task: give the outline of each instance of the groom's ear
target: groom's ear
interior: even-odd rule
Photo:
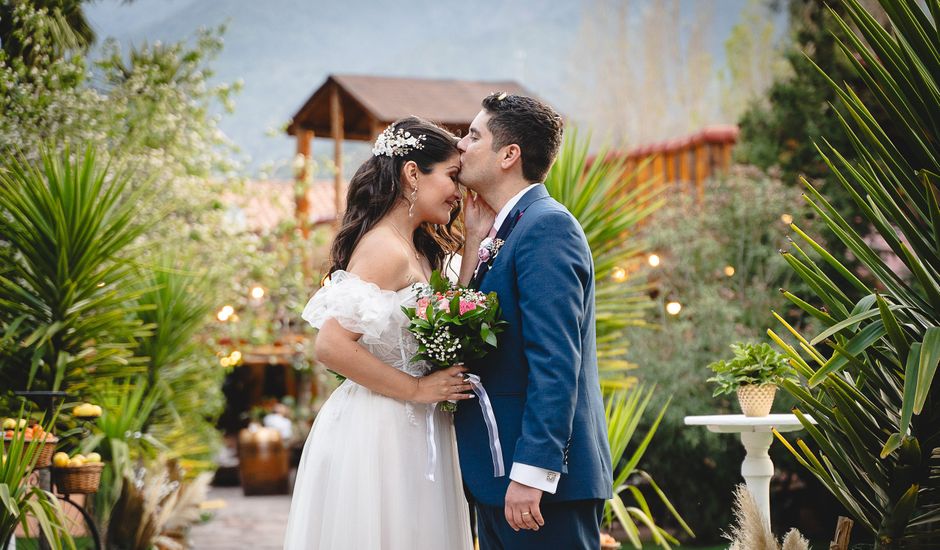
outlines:
[[[518,144],[510,144],[502,148],[500,162],[502,169],[509,170],[518,163],[521,167],[521,149]]]

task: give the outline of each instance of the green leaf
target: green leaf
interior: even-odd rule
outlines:
[[[902,437],[900,433],[894,433],[889,437],[882,450],[880,454],[880,458],[884,459],[900,447],[902,441]]]
[[[882,321],[884,324],[888,335],[897,352],[898,357],[907,357],[909,350],[909,342],[895,315],[890,310],[887,303],[884,298],[878,295],[877,302]]]
[[[915,343],[911,345],[906,364],[904,379],[904,389],[903,398],[901,404],[899,431],[901,436],[906,436],[910,428],[910,423],[916,408],[916,399],[918,388],[918,369],[920,362],[922,343]]]
[[[862,321],[878,316],[881,312],[877,310],[868,310],[863,313],[856,314],[849,317],[830,327],[815,337],[809,342],[813,345],[816,345],[834,334],[847,329],[854,332],[858,324]],[[900,306],[889,306],[889,310],[895,310],[900,309]]]
[[[917,390],[915,395],[913,412],[916,414],[921,414],[932,385],[940,359],[940,327],[931,327],[926,330],[922,346],[919,355],[919,360],[917,370]]]
[[[19,516],[19,509],[12,499],[9,487],[6,483],[0,483],[0,499],[6,508],[9,514],[15,518]]]
[[[641,550],[642,546],[636,526],[626,508],[620,496],[615,493],[612,498],[607,501],[621,525],[623,525],[630,543],[636,548]]]
[[[844,348],[845,352],[839,352],[833,355],[828,362],[811,377],[808,382],[811,388],[819,384],[830,374],[842,368],[849,360],[849,358],[859,354],[866,350],[870,345],[884,336],[888,332],[883,324],[880,320],[866,326],[853,337]],[[879,310],[873,310],[874,315],[879,315]]]

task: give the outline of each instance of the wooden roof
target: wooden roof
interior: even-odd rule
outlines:
[[[481,108],[480,103],[485,96],[496,91],[535,96],[514,81],[480,81],[446,80],[344,75],[330,75],[293,117],[286,133],[294,136],[298,127],[313,131],[317,137],[331,138],[330,98],[334,89],[338,89],[343,116],[344,139],[370,141],[390,123],[405,116],[416,115],[440,124],[455,132],[465,133],[471,121]]]

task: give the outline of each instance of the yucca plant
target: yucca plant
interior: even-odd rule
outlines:
[[[137,314],[146,325],[154,327],[152,333],[140,339],[135,353],[145,358],[147,370],[146,384],[160,392],[161,397],[148,417],[143,422],[142,431],[148,431],[168,447],[167,458],[179,460],[188,471],[213,469],[212,458],[220,439],[214,422],[225,404],[221,391],[224,374],[215,357],[207,353],[195,337],[210,318],[212,294],[206,279],[179,268],[174,261],[159,258],[144,280],[145,292],[138,301],[146,307]]]
[[[42,440],[38,438],[26,440],[24,427],[16,427],[11,438],[4,441],[0,461],[0,548],[4,548],[14,535],[17,525],[21,525],[26,535],[30,537],[30,518],[38,522],[39,530],[51,547],[57,550],[64,548],[76,548],[68,531],[69,522],[56,497],[33,483],[31,479],[42,445]],[[22,408],[19,417],[24,417]]]
[[[635,235],[640,223],[663,204],[649,182],[636,181],[636,172],[630,172],[625,157],[613,155],[604,146],[592,157],[590,153],[590,139],[580,139],[576,130],[568,130],[560,152],[545,181],[547,191],[576,217],[583,228],[594,257],[596,284],[596,323],[598,364],[604,387],[629,385],[631,381],[625,374],[633,366],[625,359],[626,349],[624,331],[625,327],[643,325],[643,311],[652,305],[645,284],[629,278],[646,251],[645,246]]]
[[[0,379],[8,388],[65,389],[79,393],[97,379],[107,379],[132,369],[134,338],[145,336],[148,328],[131,314],[140,307],[135,301],[141,293],[138,272],[131,258],[132,246],[148,225],[138,218],[140,192],[129,192],[130,172],[99,161],[90,147],[81,155],[73,155],[67,147],[58,152],[51,147],[42,149],[36,164],[17,152],[6,152],[0,161],[0,246],[11,261],[0,266],[0,324],[8,327],[17,322],[17,344],[3,347],[0,359]]]
[[[607,395],[606,416],[614,472],[613,496],[605,505],[605,523],[609,525],[615,516],[625,530],[629,541],[635,548],[641,548],[639,525],[647,527],[654,543],[666,549],[678,543],[675,537],[656,524],[650,507],[637,482],[648,484],[664,506],[690,536],[695,535],[650,475],[645,471],[638,469],[638,465],[650,443],[669,404],[668,400],[662,407],[646,433],[627,459],[626,452],[653,397],[655,388],[640,385],[625,389],[614,389]]]
[[[855,92],[832,81],[847,115],[839,117],[861,161],[849,162],[842,153],[824,142],[818,149],[834,175],[855,200],[874,232],[891,251],[877,251],[809,184],[807,198],[828,228],[868,270],[875,283],[868,285],[794,224],[793,229],[802,241],[785,258],[813,290],[813,298],[787,294],[789,300],[828,327],[817,335],[804,335],[776,317],[798,340],[798,347],[787,345],[773,330],[768,333],[783,348],[807,383],[783,384],[801,403],[796,413],[819,448],[816,452],[801,441],[794,446],[777,434],[799,460],[827,486],[860,525],[875,536],[875,548],[937,548],[940,540],[940,405],[934,381],[940,355],[940,171],[940,34],[937,27],[940,0],[913,3],[881,0],[892,30],[885,29],[855,0],[846,0],[849,19],[833,18],[849,38],[841,47],[886,113],[891,126],[881,126]],[[820,265],[808,259],[801,246],[816,250],[822,258]],[[815,425],[804,415],[811,412]]]

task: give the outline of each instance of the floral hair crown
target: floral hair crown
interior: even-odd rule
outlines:
[[[423,134],[416,136],[407,131],[401,129],[395,130],[393,124],[382,132],[378,137],[375,142],[372,152],[374,156],[380,156],[384,155],[390,157],[407,155],[412,149],[423,149],[424,146],[422,141],[426,140],[427,136]]]

